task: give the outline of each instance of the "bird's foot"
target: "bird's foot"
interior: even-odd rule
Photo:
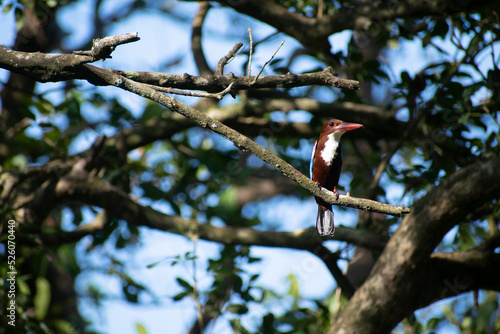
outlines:
[[[321,187],[320,183],[318,181],[314,181],[315,185],[319,188]]]
[[[335,193],[336,199],[339,199],[339,194],[337,190],[336,186],[334,186],[333,191],[334,195]]]

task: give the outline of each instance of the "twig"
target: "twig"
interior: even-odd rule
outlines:
[[[279,32],[281,31],[274,31],[276,32],[272,33],[266,37],[265,37],[261,40],[254,43],[254,48],[261,44],[262,43],[266,42],[267,41],[273,37],[281,33]]]
[[[229,59],[226,64],[229,64],[242,52],[244,48],[243,47],[239,49],[234,56]]]
[[[251,28],[248,28],[249,38],[250,47],[249,56],[248,66],[247,75],[250,76],[251,76],[251,69],[253,50],[253,41],[252,32]]]
[[[258,74],[251,83],[252,86],[257,80],[268,63],[269,64],[278,52],[284,43],[284,39],[280,44],[276,51],[274,53],[271,57],[271,58],[266,61],[260,70]]]
[[[100,39],[94,39],[92,49],[85,51],[75,51],[72,53],[78,55],[91,56],[94,61],[102,59],[111,58],[111,54],[115,49],[119,45],[125,44],[133,42],[140,40],[137,32],[135,33],[131,33],[112,36],[107,37]]]
[[[239,42],[237,42],[229,52],[225,56],[221,58],[216,68],[215,75],[218,76],[222,76],[223,74],[224,67],[228,62],[231,58],[235,57],[240,49],[243,47],[243,43]]]
[[[214,94],[216,98],[220,100],[226,95],[231,92],[232,88],[234,84],[234,82],[227,87],[227,88],[220,92],[216,94]],[[235,97],[234,95],[233,97]]]
[[[151,85],[147,85],[154,89],[161,92],[171,94],[196,97],[211,98],[215,98],[219,100],[222,100],[224,96],[231,92],[232,86],[233,88],[234,83],[231,83],[222,91],[218,93],[210,93],[200,92],[186,91],[178,90],[167,87],[163,87]]]

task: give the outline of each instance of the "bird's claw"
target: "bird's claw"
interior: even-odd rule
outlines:
[[[333,193],[335,194],[337,201],[339,198],[339,194],[336,188],[336,185],[333,189]]]

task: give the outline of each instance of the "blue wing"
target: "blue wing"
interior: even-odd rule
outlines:
[[[312,181],[313,177],[313,167],[314,157],[316,149],[317,143],[317,139],[314,143],[312,150],[310,162],[310,178]]]

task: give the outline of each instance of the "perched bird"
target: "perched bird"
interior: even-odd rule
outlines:
[[[346,131],[350,131],[361,127],[364,125],[353,123],[347,123],[340,120],[332,119],[324,124],[321,130],[319,138],[314,144],[310,164],[310,178],[319,186],[321,186],[333,192],[338,196],[337,187],[342,167],[342,150],[340,144],[340,138]],[[318,210],[316,222],[316,226],[318,235],[323,236],[333,235],[335,230],[332,205],[327,203],[319,197],[314,197],[318,205]]]

